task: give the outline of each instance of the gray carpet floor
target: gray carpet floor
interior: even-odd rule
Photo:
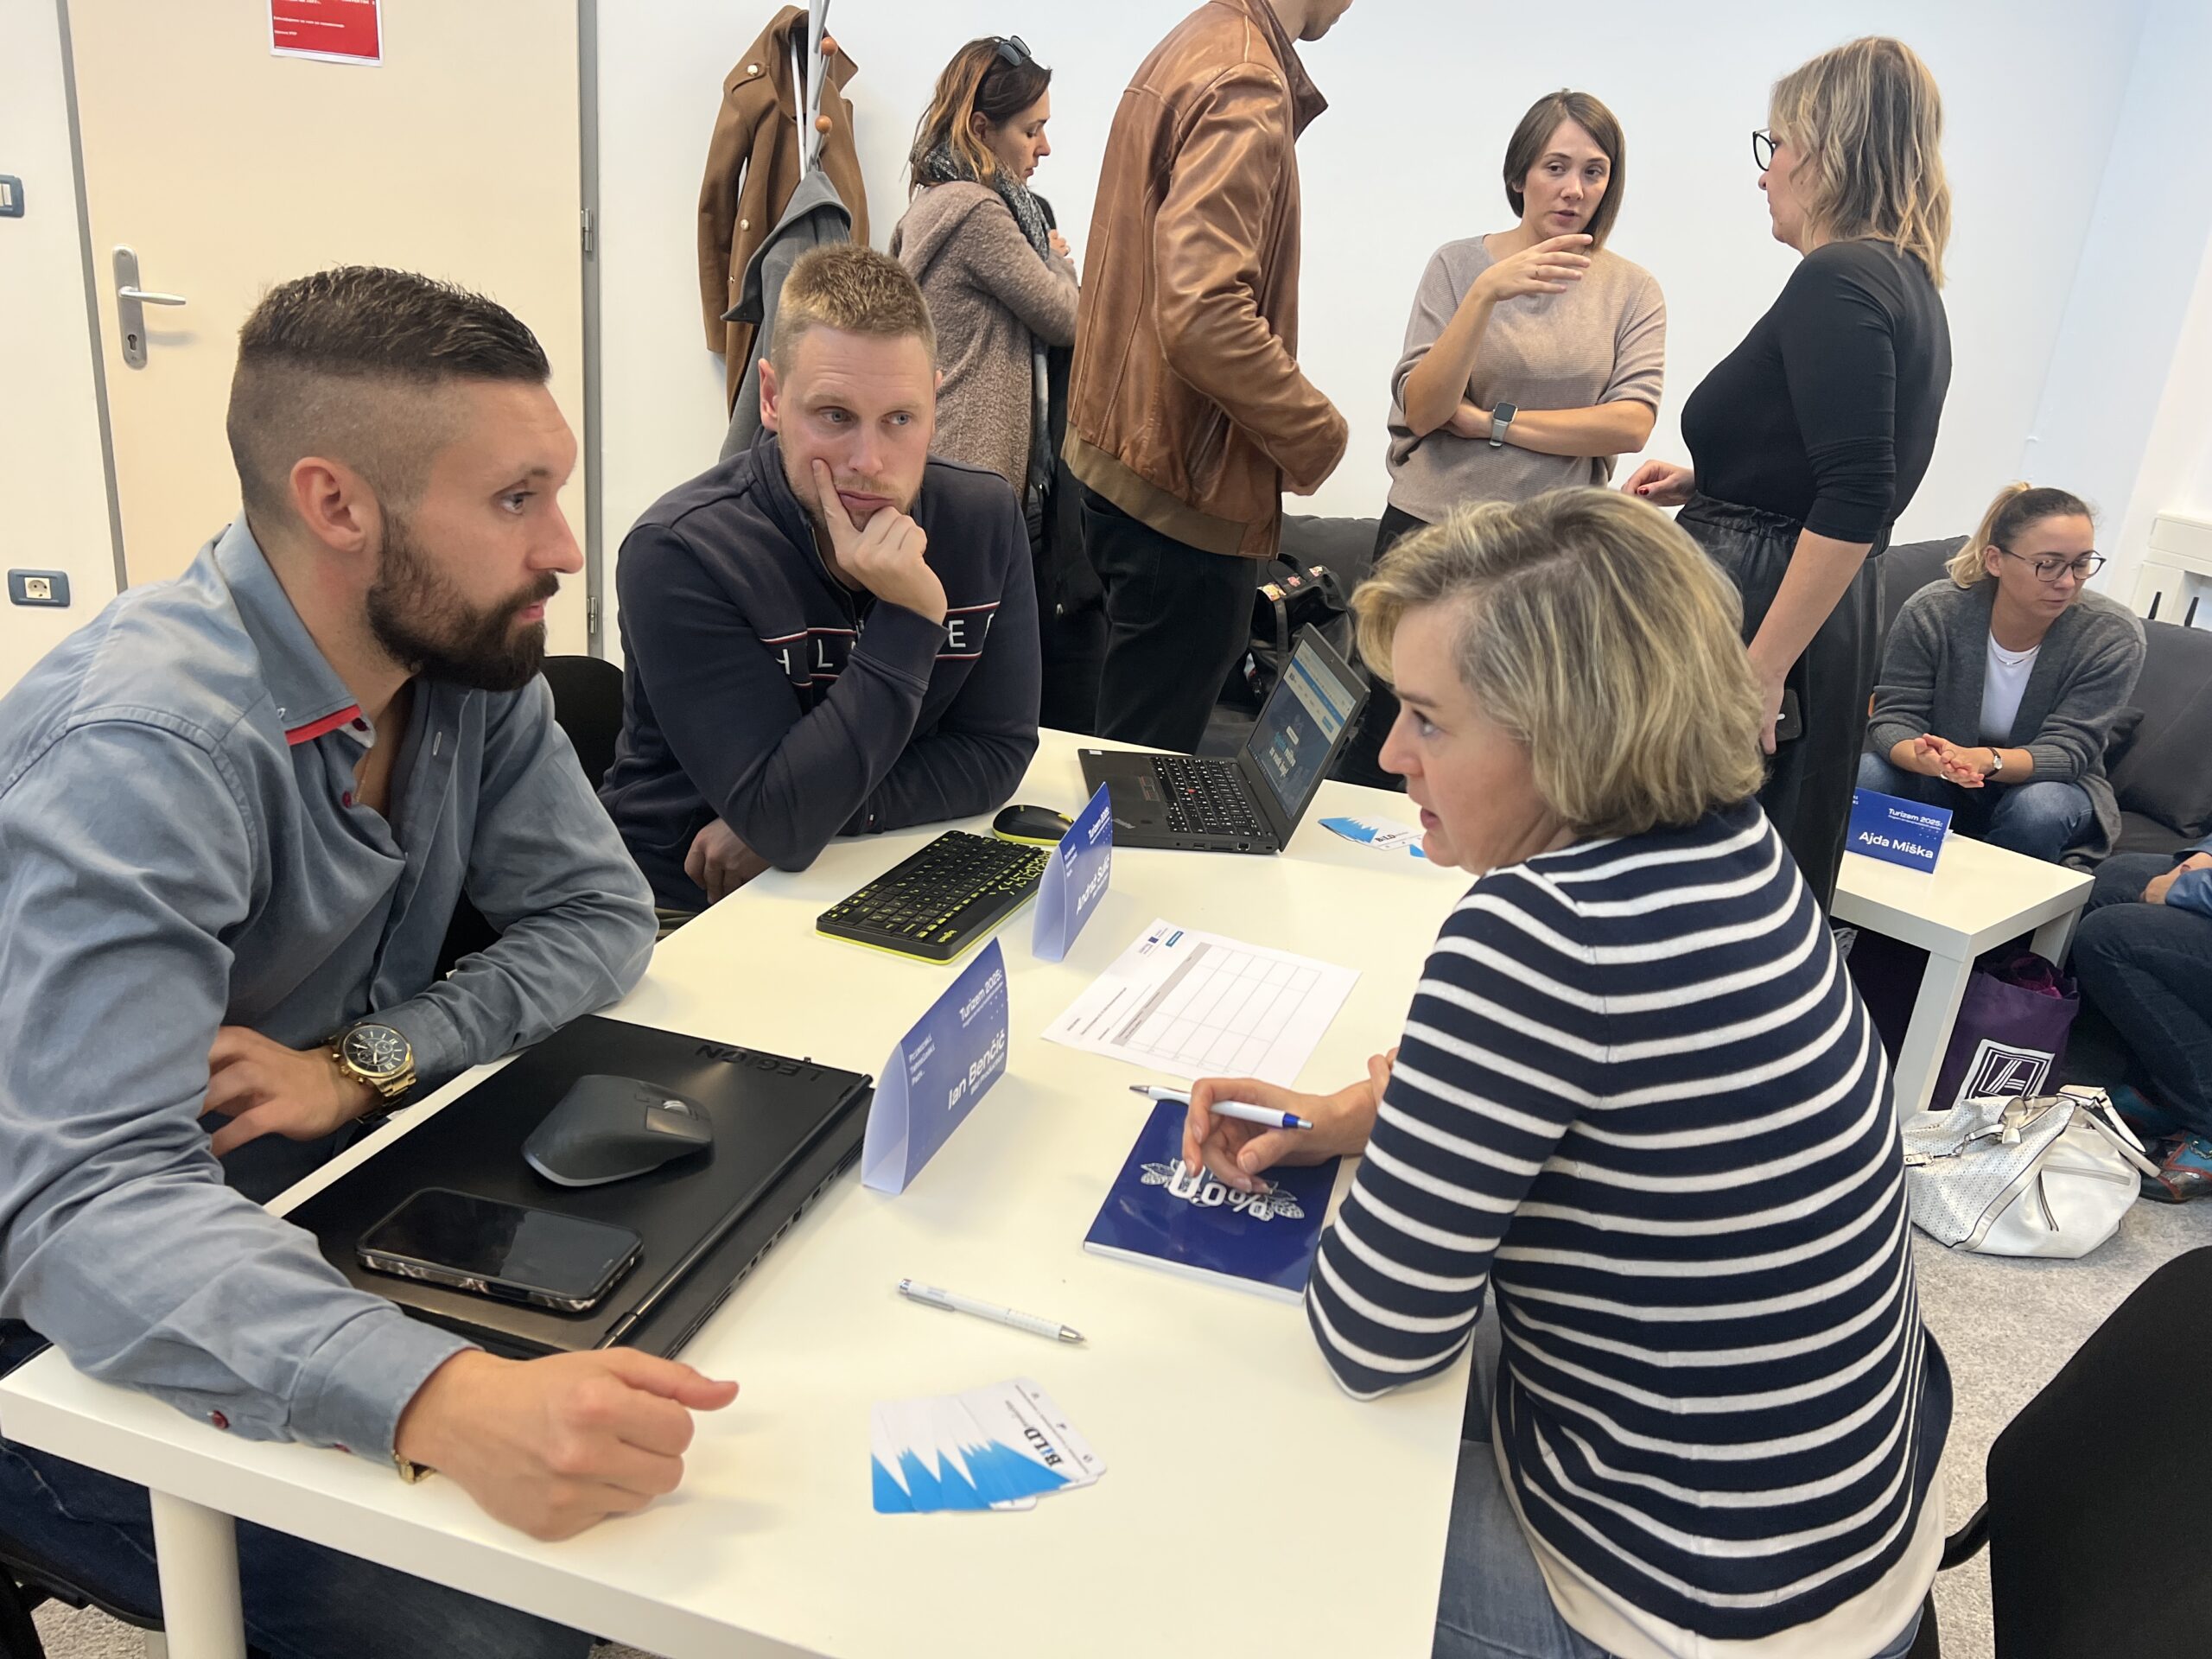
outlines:
[[[2042,1262],[1955,1255],[1916,1235],[1916,1255],[1924,1318],[1945,1351],[1955,1380],[1956,1408],[1945,1456],[1948,1524],[1955,1530],[1983,1501],[1983,1460],[1994,1437],[2120,1302],[2163,1262],[2190,1249],[2212,1244],[2212,1201],[2176,1207],[2138,1202],[2113,1240],[2082,1261]],[[1936,1592],[1945,1659],[1994,1659],[1986,1556],[1941,1576]],[[138,1635],[99,1615],[48,1608],[37,1618],[52,1659],[138,1659],[145,1649]],[[641,1659],[632,1649],[608,1645],[594,1659]]]

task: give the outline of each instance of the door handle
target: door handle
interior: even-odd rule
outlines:
[[[144,289],[140,287],[138,258],[132,248],[118,245],[113,251],[118,319],[124,362],[130,368],[143,368],[148,361],[147,334],[143,312],[144,305],[181,306],[188,303],[185,296]]]

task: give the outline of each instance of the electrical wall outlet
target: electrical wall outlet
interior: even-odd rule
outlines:
[[[70,603],[68,578],[65,573],[55,571],[10,570],[7,576],[9,597],[16,605],[67,607]]]

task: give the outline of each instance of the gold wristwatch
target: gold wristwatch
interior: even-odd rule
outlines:
[[[413,1485],[437,1472],[431,1465],[412,1462],[394,1450],[393,1461],[397,1472],[404,1483]]]
[[[368,1085],[378,1095],[378,1109],[397,1099],[413,1087],[416,1080],[416,1061],[410,1043],[401,1033],[388,1025],[363,1021],[344,1030],[334,1039],[330,1053],[340,1072],[351,1080]]]

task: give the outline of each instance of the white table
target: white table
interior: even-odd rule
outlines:
[[[1300,1309],[1088,1255],[1080,1241],[1147,1113],[1129,1065],[1042,1041],[1040,1029],[1155,916],[1357,966],[1362,976],[1301,1081],[1332,1087],[1363,1076],[1365,1056],[1395,1041],[1429,942],[1466,878],[1344,842],[1318,826],[1330,811],[1407,817],[1403,799],[1331,784],[1282,857],[1121,851],[1110,893],[1063,965],[1031,957],[1027,910],[1001,929],[1014,1019],[1009,1071],[904,1196],[888,1198],[842,1177],[697,1336],[683,1357],[744,1388],[734,1408],[702,1417],[678,1494],[562,1544],[540,1544],[486,1519],[450,1481],[408,1487],[372,1461],[298,1446],[250,1443],[79,1374],[51,1351],[0,1382],[0,1423],[12,1438],[150,1488],[173,1659],[236,1659],[242,1650],[230,1516],[244,1517],[678,1659],[810,1652],[838,1656],[1218,1654],[1224,1639],[1260,1643],[1274,1656],[1428,1653],[1465,1397],[1465,1370],[1365,1405],[1333,1386]],[[953,972],[817,938],[813,916],[937,832],[930,830],[836,844],[804,875],[768,874],[660,946],[645,982],[611,1013],[621,1018],[872,1071]],[[1016,1514],[883,1517],[872,1513],[867,1445],[872,1401],[974,1387],[1019,1375],[1038,1378],[1109,1463],[1100,1484]],[[1079,1350],[904,1303],[892,1287],[907,1274],[1069,1321],[1090,1338]],[[1083,798],[1074,740],[1050,733],[1018,798],[1073,811]],[[378,1145],[441,1108],[474,1074],[396,1120]],[[296,1203],[373,1145],[284,1195]]]
[[[1892,1074],[1897,1112],[1927,1110],[1975,959],[1983,951],[2033,929],[2032,950],[2063,966],[2076,921],[2092,886],[2091,877],[2060,865],[2024,856],[1961,835],[1950,834],[1933,871],[1918,871],[1848,852],[1844,855],[1830,913],[1836,919],[1926,950],[1929,958]]]

